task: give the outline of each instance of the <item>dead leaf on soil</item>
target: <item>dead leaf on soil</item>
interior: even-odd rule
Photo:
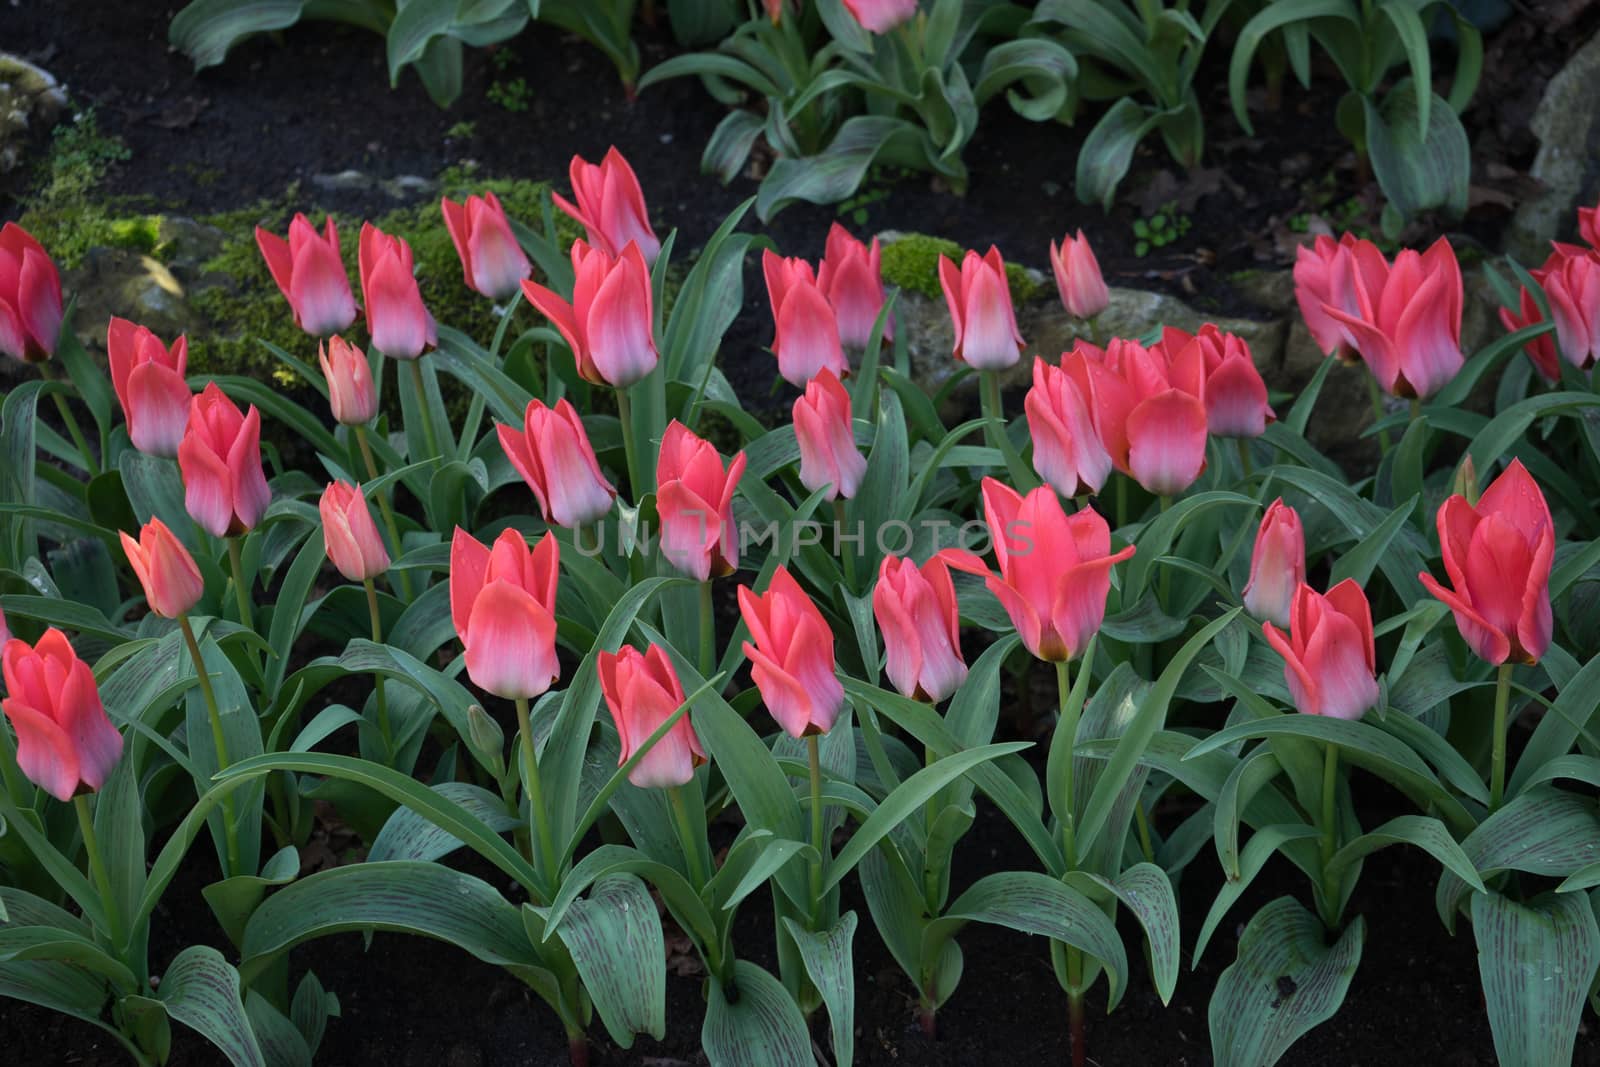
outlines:
[[[149,120],[151,124],[164,129],[182,129],[193,125],[209,106],[209,98],[202,97],[186,96],[164,108]]]

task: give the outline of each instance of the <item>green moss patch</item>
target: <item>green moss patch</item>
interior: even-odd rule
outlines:
[[[34,177],[34,192],[26,198],[19,224],[41,241],[61,268],[78,267],[92,247],[124,248],[148,254],[158,251],[161,216],[140,211],[131,202],[108,199],[96,193],[109,167],[129,157],[124,143],[101,132],[93,109],[86,109],[54,130],[50,144]]]
[[[942,290],[938,273],[939,258],[948,258],[959,264],[965,251],[959,243],[946,239],[913,232],[902,237],[882,249],[882,273],[885,282],[932,299],[942,299]],[[1031,278],[1027,270],[1017,263],[1006,263],[1006,272],[1013,300],[1017,304],[1027,303],[1039,294],[1042,287]]]

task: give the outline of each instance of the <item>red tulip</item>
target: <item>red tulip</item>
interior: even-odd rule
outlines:
[[[866,460],[855,445],[850,395],[830,370],[822,369],[806,386],[804,394],[793,405],[793,419],[801,457],[800,480],[810,492],[828,485],[827,500],[854,498],[866,470]]]
[[[59,338],[63,316],[63,304],[59,274],[55,265],[40,243],[28,231],[9,221],[0,230],[0,352],[17,359],[40,363],[53,355]]]
[[[1339,307],[1327,302],[1322,309],[1343,327],[1346,342],[1359,353],[1384,390],[1395,396],[1426,398],[1437,392],[1458,373],[1464,362],[1460,340],[1464,288],[1456,256],[1447,239],[1441,238],[1423,254],[1411,249],[1401,250],[1391,268],[1370,242],[1358,242],[1341,252],[1334,261],[1335,291],[1354,297],[1354,306]]]
[[[877,34],[884,34],[917,14],[917,0],[843,0],[845,8],[868,31]]]
[[[521,283],[526,298],[555,325],[572,350],[580,376],[591,382],[623,389],[651,373],[659,359],[653,336],[653,304],[649,271],[637,245],[631,242],[615,257],[600,248],[592,248],[580,239],[573,243],[571,254],[576,277],[573,302],[569,303],[550,289],[528,280]]]
[[[123,530],[119,534],[124,552],[144,591],[150,610],[160,617],[175,619],[188,613],[204,594],[204,581],[190,553],[165,524],[157,517],[141,528],[137,541]]]
[[[462,263],[466,285],[494,301],[505,300],[515,293],[519,283],[531,274],[531,265],[516,238],[504,210],[495,194],[491,191],[481,196],[469,195],[461,205],[442,197],[441,208],[445,223]]]
[[[0,705],[16,733],[18,767],[28,779],[61,801],[70,801],[81,785],[93,791],[102,787],[122,753],[123,739],[104,711],[93,674],[59,630],[51,627],[34,647],[19,639],[7,640],[0,657],[7,696]]]
[[[1556,335],[1547,332],[1524,344],[1523,349],[1542,377],[1548,382],[1554,383],[1560,379],[1560,354],[1557,348]],[[1501,322],[1507,330],[1512,332],[1544,322],[1538,303],[1525,287],[1519,290],[1519,308],[1515,314],[1509,309],[1502,307],[1498,312]],[[1542,288],[1550,271],[1559,266],[1566,254],[1558,244],[1541,269],[1529,273]]]
[[[1560,353],[1569,363],[1586,372],[1600,359],[1600,252],[1585,250],[1564,255],[1559,251],[1550,258],[1538,279],[1543,286],[1555,326]]]
[[[326,218],[324,234],[319,234],[304,214],[297,214],[290,224],[287,241],[258,226],[255,231],[256,241],[276,284],[290,305],[298,327],[312,336],[323,337],[348,328],[356,317],[357,309],[341,254],[337,227],[331,215]]]
[[[1600,250],[1600,208],[1594,207],[1578,208],[1579,231],[1582,237],[1593,249]]]
[[[1443,560],[1452,588],[1446,588],[1425,572],[1419,576],[1428,591],[1452,609],[1460,635],[1480,658],[1496,666],[1512,660],[1533,665],[1541,658],[1552,640],[1553,620],[1549,587],[1555,540],[1552,516],[1540,488],[1517,459],[1481,495],[1475,507],[1459,494],[1447,499],[1436,514]]]
[[[497,426],[500,442],[508,458],[534,492],[545,520],[570,529],[595,522],[609,511],[617,491],[603,476],[581,420],[570,402],[563,398],[551,409],[536,399],[528,403],[523,431],[501,423]]]
[[[988,589],[999,599],[1031,654],[1048,661],[1070,660],[1081,655],[1103,622],[1112,566],[1134,555],[1133,545],[1111,554],[1109,525],[1098,513],[1088,507],[1067,518],[1054,491],[1044,485],[1023,496],[990,477],[981,483],[985,516],[1000,572],[996,577],[976,555],[961,549],[946,549],[940,554],[951,566],[985,576]]]
[[[353,582],[362,582],[383,574],[390,566],[390,557],[375,524],[359,486],[337,481],[328,485],[318,502],[328,558],[345,578]]]
[[[1349,286],[1352,277],[1348,271],[1335,272],[1335,262],[1344,251],[1353,247],[1357,240],[1353,234],[1346,233],[1338,242],[1326,235],[1317,235],[1312,246],[1301,245],[1297,249],[1293,273],[1296,300],[1304,322],[1319,349],[1346,362],[1354,362],[1359,358],[1346,339],[1343,326],[1324,309],[1327,304],[1353,311],[1358,304]],[[1382,264],[1382,255],[1378,252],[1377,259]]]
[[[1171,327],[1164,329],[1162,345],[1168,356],[1173,380],[1185,391],[1203,398],[1207,417],[1207,432],[1219,437],[1252,438],[1261,436],[1269,422],[1275,421],[1275,415],[1268,403],[1266,387],[1246,342],[1236,335],[1223,332],[1213,324],[1205,324],[1196,336]]]
[[[1300,713],[1356,720],[1378,701],[1373,626],[1367,597],[1356,580],[1346,579],[1323,596],[1302,581],[1293,595],[1288,636],[1270,622],[1262,623],[1267,642],[1285,659],[1285,682]]]
[[[335,420],[343,425],[360,426],[370,422],[377,412],[378,399],[367,356],[360,348],[335,335],[319,347],[319,362],[327,384],[330,407]]]
[[[798,258],[783,258],[768,249],[763,252],[763,269],[776,330],[772,348],[778,358],[780,375],[791,384],[801,388],[821,370],[826,369],[843,378],[849,369],[842,349],[839,326],[834,308],[819,286],[808,263]]]
[[[437,345],[436,324],[424,306],[414,273],[412,250],[405,240],[384,233],[369,222],[361,230],[358,252],[359,267],[367,324],[372,346],[389,358],[407,360],[418,358],[425,350]]]
[[[1070,314],[1081,319],[1093,319],[1109,306],[1109,293],[1098,262],[1090,245],[1080,229],[1075,236],[1065,236],[1059,249],[1053,240],[1050,245],[1050,259],[1059,295],[1063,305]]]
[[[1200,395],[1187,390],[1201,388],[1190,374],[1186,383],[1174,375],[1164,348],[1148,349],[1134,341],[1114,340],[1104,352],[1080,341],[1063,359],[1062,366],[1078,386],[1088,404],[1097,432],[1115,468],[1132,477],[1149,492],[1163,496],[1177,495],[1190,486],[1204,470],[1208,418]]]
[[[1249,578],[1243,592],[1244,607],[1256,618],[1271,621],[1281,627],[1290,627],[1291,609],[1295,592],[1305,580],[1306,570],[1304,535],[1298,513],[1279,497],[1267,509],[1254,543]]]
[[[652,644],[645,654],[628,645],[614,653],[602,650],[597,654],[597,668],[602,691],[622,743],[618,766],[625,764],[653,733],[685,702],[685,695],[671,662],[660,647]],[[707,759],[686,712],[629,772],[628,781],[638,788],[673,788],[689,783],[696,767]]]
[[[263,469],[260,442],[260,415],[254,404],[243,414],[213,381],[194,400],[187,429],[178,449],[178,462],[185,490],[185,504],[189,513],[205,532],[217,537],[234,536],[256,527],[271,500]]]
[[[784,4],[785,0],[764,0],[764,6],[767,16],[774,25],[780,24],[784,8]]]
[[[840,224],[834,223],[828,232],[824,257],[817,271],[817,285],[834,308],[841,343],[855,349],[863,349],[869,344],[872,331],[885,300],[881,271],[881,246],[876,236],[869,247],[853,236]],[[883,340],[892,340],[894,335],[894,317],[892,312],[885,324]]]
[[[559,568],[559,544],[548,531],[531,552],[520,533],[508,527],[495,541],[491,550],[457,527],[451,545],[449,586],[452,621],[465,649],[465,664],[470,679],[481,689],[507,699],[529,699],[543,694],[560,675],[555,646],[556,633],[555,610]]]
[[[907,698],[938,703],[955,692],[967,678],[967,668],[962,657],[959,633],[959,609],[947,562],[937,555],[919,568],[909,558],[885,556],[873,594],[874,614],[885,641],[886,672],[895,688]]]
[[[949,258],[941,257],[939,263],[940,280],[954,328],[954,357],[981,371],[1002,369],[1017,364],[1024,343],[1017,326],[1003,260],[997,248],[992,246],[982,258],[974,251],[967,252],[959,269]]]
[[[747,586],[740,585],[737,592],[741,614],[752,638],[741,646],[752,664],[752,677],[772,717],[793,737],[826,733],[833,725],[843,705],[844,689],[835,675],[834,634],[820,612],[783,565],[778,566],[765,593],[758,596]]]
[[[738,567],[740,547],[732,510],[732,498],[747,464],[744,452],[736,454],[725,469],[715,447],[673,419],[664,432],[657,467],[657,507],[661,522],[661,549],[671,563],[682,573],[701,581],[731,573]]]
[[[630,242],[635,243],[647,264],[653,264],[660,250],[660,243],[651,228],[641,188],[632,169],[618,150],[612,146],[599,165],[589,163],[574,155],[569,168],[576,205],[554,192],[551,198],[558,208],[586,227],[588,243],[618,257]]]
[[[181,334],[168,349],[149,329],[114,316],[109,323],[107,345],[110,371],[114,389],[126,417],[130,438],[136,449],[148,455],[170,458],[175,457],[186,429],[193,397],[185,378],[188,342]]]
[[[1111,459],[1095,430],[1091,414],[1079,386],[1068,373],[1036,356],[1032,385],[1025,399],[1026,418],[1033,443],[1033,463],[1040,476],[1062,496],[1069,497],[1100,492],[1112,467]]]

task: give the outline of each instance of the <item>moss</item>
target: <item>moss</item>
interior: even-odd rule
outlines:
[[[964,249],[955,241],[913,232],[882,248],[882,273],[885,282],[933,299],[943,298],[938,273],[938,260],[945,256],[958,263],[964,255]],[[1042,288],[1021,264],[1006,263],[1007,278],[1014,303],[1021,304],[1029,302],[1039,294]]]

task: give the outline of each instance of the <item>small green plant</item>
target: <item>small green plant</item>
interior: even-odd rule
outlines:
[[[1193,222],[1188,216],[1179,212],[1175,201],[1164,204],[1148,218],[1134,220],[1132,227],[1136,240],[1134,251],[1136,256],[1143,257],[1152,250],[1166,246],[1178,240],[1188,232]]]
[[[457,122],[447,129],[445,136],[446,140],[459,141],[471,140],[476,134],[476,123],[467,119]]]
[[[511,112],[522,113],[527,111],[533,96],[533,90],[524,77],[518,77],[507,81],[496,81],[491,84],[486,94],[490,101]]]

